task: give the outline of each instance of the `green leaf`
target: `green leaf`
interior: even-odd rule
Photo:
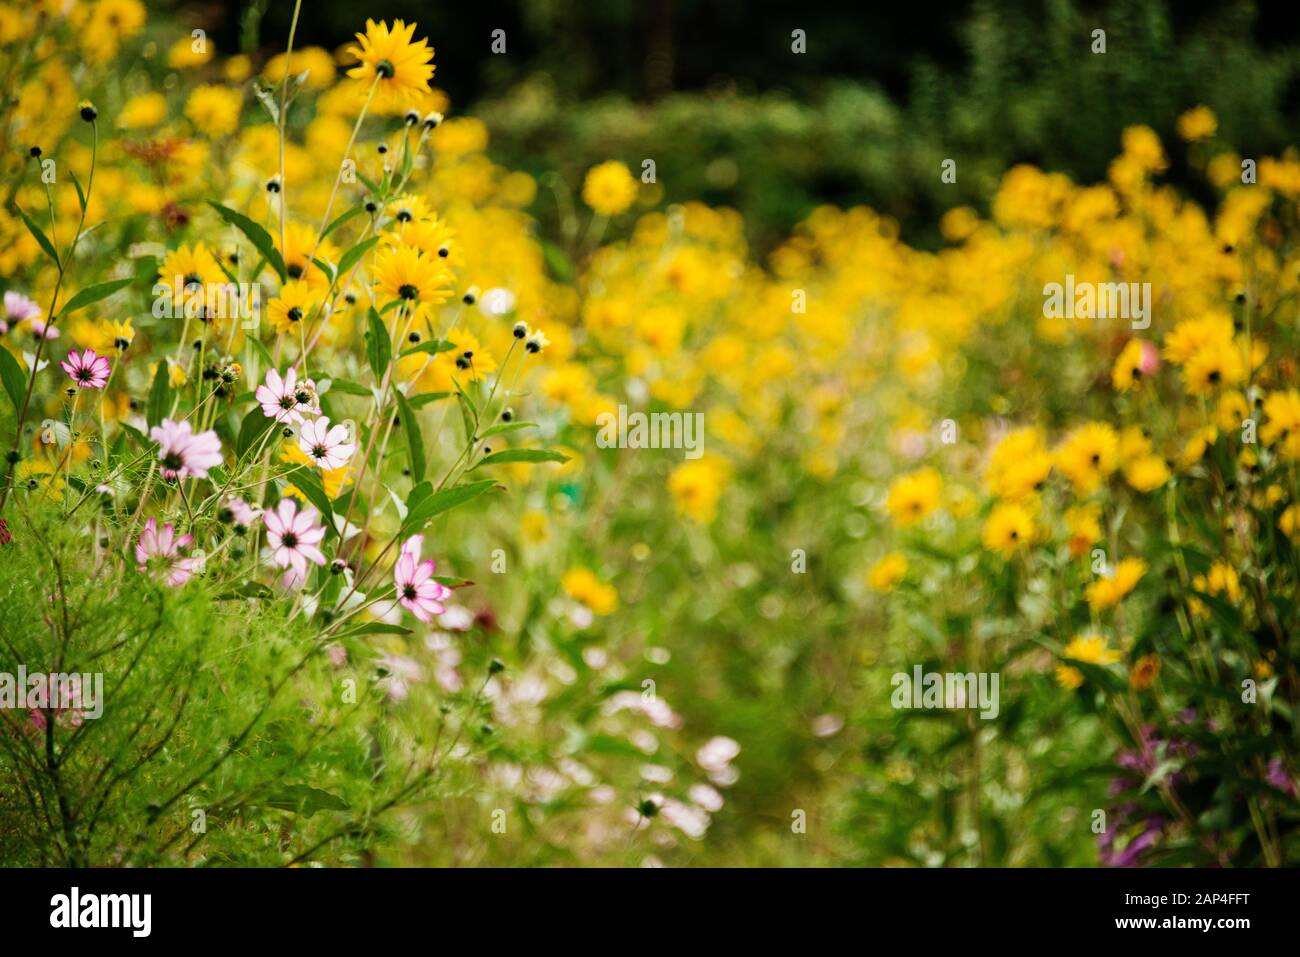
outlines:
[[[485,439],[494,435],[511,432],[524,428],[537,427],[537,423],[525,421],[499,423],[485,430],[479,437]]]
[[[248,413],[243,420],[236,441],[236,457],[240,460],[260,442],[266,434],[275,424],[274,420],[264,415],[262,409],[258,406]]]
[[[348,806],[342,799],[328,792],[305,785],[290,785],[261,801],[253,803],[263,806],[298,813],[308,817],[322,810],[347,810]]]
[[[320,236],[322,240],[356,216],[364,212],[364,206],[359,205],[348,210],[336,217],[325,229]]]
[[[60,311],[60,318],[65,317],[71,313],[108,297],[131,283],[132,279],[123,279],[96,284],[82,289],[67,302]]]
[[[70,171],[70,175],[78,196],[80,209],[83,214],[86,212],[88,204],[87,198],[78,178],[74,172]]]
[[[408,403],[414,410],[432,402],[447,398],[451,395],[451,392],[438,392],[422,393],[408,399]]]
[[[207,201],[223,219],[241,231],[276,272],[282,282],[287,281],[287,274],[284,262],[269,233],[261,226],[244,215],[214,201]]]
[[[341,257],[335,274],[341,277],[346,275],[379,240],[379,236],[374,236],[355,245],[346,251]]]
[[[554,276],[560,280],[566,282],[572,279],[574,275],[574,268],[567,255],[555,244],[542,240],[541,243],[544,261]]]
[[[430,353],[435,355],[439,353],[454,350],[457,344],[444,340],[435,339],[420,343],[404,350],[399,356],[399,358],[419,353]]]
[[[350,380],[337,378],[330,380],[329,393],[338,392],[349,395],[366,397],[370,397],[371,393],[370,389]]]
[[[425,450],[417,416],[400,391],[393,389],[393,393],[406,437],[411,476],[414,482],[419,483],[423,481],[425,469]]]
[[[349,629],[339,634],[338,638],[352,637],[377,634],[391,634],[408,636],[413,633],[411,629],[402,626],[380,622],[369,622]]]
[[[334,514],[329,498],[324,489],[320,476],[310,467],[302,466],[286,475],[285,479],[301,491],[322,516],[328,533],[334,533]]]
[[[413,487],[408,495],[405,505],[408,512],[417,506],[419,502],[432,493],[432,484],[428,481],[420,481]]]
[[[6,392],[9,396],[16,411],[21,408],[26,392],[28,376],[21,364],[7,349],[0,347],[0,379]]]
[[[151,427],[158,425],[170,412],[172,400],[172,391],[170,385],[169,362],[164,358],[159,361],[148,397],[146,408],[146,423]]]
[[[27,227],[44,251],[49,255],[56,265],[60,265],[60,258],[54,246],[43,231],[28,215],[20,206],[15,205],[15,208]]]
[[[457,383],[456,386],[459,406],[461,414],[466,444],[474,442],[479,418],[477,409],[472,400]]]
[[[381,380],[392,358],[392,344],[388,331],[379,315],[372,307],[367,314],[368,326],[366,333],[367,356],[370,367],[377,380]]]
[[[401,530],[402,537],[420,530],[431,519],[437,515],[459,506],[486,492],[497,484],[492,480],[486,480],[436,492],[420,500],[416,506],[410,510]]]
[[[481,459],[473,468],[477,468],[485,465],[521,462],[529,463],[552,462],[564,462],[569,460],[568,456],[552,450],[536,449],[509,449],[490,454]]]

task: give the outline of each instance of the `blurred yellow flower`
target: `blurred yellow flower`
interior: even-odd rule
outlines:
[[[893,590],[906,574],[908,567],[907,560],[902,553],[895,551],[886,555],[873,564],[867,573],[867,580],[869,587],[878,592],[888,592]]]
[[[926,467],[898,477],[890,485],[886,499],[886,507],[895,525],[902,527],[910,526],[930,515],[938,506],[942,497],[943,483],[939,473],[931,467]]]
[[[617,610],[619,602],[617,591],[613,586],[600,581],[592,570],[579,566],[570,569],[563,575],[561,586],[567,594],[597,615],[607,616]]]
[[[1077,494],[1086,495],[1094,491],[1117,467],[1119,449],[1118,438],[1113,428],[1106,423],[1094,422],[1082,426],[1073,432],[1056,452],[1056,466],[1072,484]]]
[[[197,132],[211,139],[218,139],[231,133],[237,128],[242,102],[242,94],[237,90],[222,86],[208,84],[196,87],[190,94],[185,107],[185,115],[193,124]]]
[[[698,524],[710,524],[716,516],[716,507],[725,484],[730,476],[730,469],[726,462],[717,456],[707,454],[696,460],[683,462],[671,471],[668,478],[668,488],[679,511]]]
[[[607,161],[588,170],[582,193],[584,202],[598,214],[609,216],[617,215],[628,209],[636,198],[637,183],[626,165],[617,161]]]
[[[1147,570],[1146,562],[1139,558],[1125,558],[1113,569],[1087,586],[1086,597],[1089,605],[1094,612],[1106,610],[1116,605],[1132,592]]]
[[[1025,508],[1016,503],[1001,503],[994,508],[982,529],[982,542],[987,549],[997,552],[1004,558],[1009,559],[1032,544],[1035,534],[1035,528],[1033,518]]]
[[[1062,659],[1102,666],[1112,664],[1120,660],[1120,654],[1109,647],[1106,637],[1090,633],[1076,636],[1066,646],[1061,655]],[[1083,684],[1084,676],[1080,670],[1069,665],[1062,663],[1056,666],[1057,681],[1063,687],[1070,690],[1076,689]]]
[[[1207,106],[1199,105],[1186,111],[1177,118],[1177,130],[1180,137],[1189,142],[1195,142],[1207,139],[1215,134],[1217,130],[1217,120],[1213,112]]]

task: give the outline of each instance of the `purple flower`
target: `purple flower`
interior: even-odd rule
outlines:
[[[167,480],[190,477],[206,478],[210,469],[221,464],[222,458],[220,438],[211,430],[194,435],[189,421],[164,420],[150,431],[150,437],[159,443],[160,474]]]
[[[102,389],[107,383],[111,369],[109,361],[106,357],[97,355],[92,349],[87,349],[80,355],[73,349],[61,364],[62,368],[79,388]]]

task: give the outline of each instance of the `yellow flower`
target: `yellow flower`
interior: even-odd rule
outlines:
[[[149,92],[134,97],[125,104],[117,116],[117,126],[124,129],[139,129],[156,126],[165,120],[167,107],[165,98],[161,93]]]
[[[242,100],[240,91],[217,85],[209,84],[196,87],[190,94],[185,107],[185,113],[199,133],[211,139],[217,139],[227,135],[237,129]]]
[[[173,69],[182,69],[204,65],[211,60],[215,52],[213,44],[206,36],[196,37],[187,36],[179,39],[168,49],[168,65]]]
[[[386,297],[386,301],[400,299],[410,308],[425,304],[441,304],[451,296],[455,280],[454,275],[443,259],[435,255],[423,255],[418,248],[403,245],[383,252],[375,258],[375,279],[378,290]]]
[[[35,491],[40,490],[43,498],[53,501],[66,485],[61,472],[56,472],[53,464],[44,458],[25,458],[16,466],[15,479],[17,487]]]
[[[315,229],[300,223],[291,223],[286,226],[283,247],[280,242],[279,230],[273,230],[273,238],[285,264],[287,276],[291,279],[304,279],[312,286],[324,290],[328,288],[329,280],[325,273],[312,262],[313,258],[337,262],[338,250],[327,240],[318,241]]]
[[[1169,361],[1182,365],[1207,347],[1231,348],[1234,329],[1230,318],[1215,314],[1196,319],[1181,321],[1165,339],[1164,354]]]
[[[1289,506],[1284,510],[1279,518],[1279,528],[1292,542],[1300,544],[1300,507],[1294,504]]]
[[[1300,391],[1292,389],[1284,393],[1280,392],[1272,392],[1264,403],[1265,422],[1260,431],[1260,435],[1266,445],[1277,445],[1280,454],[1291,460],[1300,459]]]
[[[548,539],[549,535],[548,521],[545,512],[535,509],[530,509],[523,514],[520,521],[520,534],[524,542],[530,545],[541,545]]]
[[[1207,426],[1198,430],[1185,445],[1179,457],[1179,466],[1184,469],[1189,468],[1199,462],[1204,456],[1208,448],[1214,444],[1218,437],[1218,430],[1212,426]]]
[[[583,189],[583,201],[597,213],[606,216],[618,215],[629,208],[635,199],[638,185],[626,165],[620,162],[610,160],[588,170]]]
[[[375,101],[378,106],[403,106],[412,99],[420,98],[429,92],[429,81],[436,71],[431,62],[435,54],[425,38],[413,43],[415,23],[407,24],[402,20],[395,20],[391,29],[386,23],[367,19],[365,34],[356,33],[359,45],[350,46],[345,52],[361,61],[348,71],[348,76],[361,81],[368,87],[375,83]]]
[[[316,45],[294,50],[289,56],[282,52],[276,54],[266,61],[260,74],[265,86],[276,87],[286,78],[286,72],[290,79],[305,73],[304,85],[307,89],[318,91],[328,90],[333,84],[337,73],[334,56],[328,51]]]
[[[1157,679],[1160,671],[1160,658],[1153,653],[1142,657],[1135,662],[1130,673],[1130,687],[1134,690],[1145,690],[1151,688]]]
[[[1213,136],[1217,130],[1217,120],[1213,112],[1207,106],[1199,105],[1188,110],[1179,116],[1177,120],[1177,130],[1180,137],[1189,142],[1197,142]]]
[[[1074,431],[1056,453],[1056,466],[1071,482],[1077,494],[1084,495],[1091,493],[1117,467],[1119,447],[1118,438],[1113,428],[1106,423],[1089,423]]]
[[[290,280],[281,287],[279,295],[267,304],[267,317],[278,334],[291,333],[296,336],[305,335],[298,324],[311,318],[319,304],[319,298],[307,284],[300,280]]]
[[[1105,637],[1094,634],[1082,634],[1073,638],[1063,650],[1061,658],[1101,666],[1112,664],[1120,660],[1120,654],[1109,647]],[[1075,690],[1083,684],[1084,676],[1078,669],[1062,663],[1056,666],[1056,676],[1059,684],[1066,689]]]
[[[122,352],[129,348],[134,339],[135,333],[131,319],[127,318],[123,320],[108,320],[105,324],[106,335],[111,338],[112,344],[117,351]]]
[[[1071,507],[1066,512],[1064,518],[1067,529],[1067,541],[1071,556],[1076,558],[1088,552],[1092,545],[1101,539],[1102,531],[1100,525],[1100,506],[1094,503]]]
[[[617,610],[619,602],[617,590],[613,586],[601,582],[590,569],[580,566],[569,569],[563,576],[561,585],[565,592],[576,601],[584,605],[595,614],[605,616]]]
[[[1132,339],[1126,345],[1115,362],[1112,371],[1112,384],[1117,391],[1126,392],[1142,377],[1142,369],[1144,356],[1142,340]]]
[[[893,590],[906,574],[908,567],[907,560],[902,553],[895,551],[887,554],[872,565],[868,572],[867,579],[868,584],[873,590],[881,592],[888,592]]]
[[[985,524],[982,533],[982,542],[987,549],[997,552],[1004,558],[1009,559],[1032,544],[1035,533],[1033,518],[1025,508],[1016,503],[1001,503],[995,507]]]
[[[1053,463],[1045,448],[1045,440],[1041,430],[1033,426],[1012,430],[1004,436],[991,454],[985,475],[986,486],[993,495],[1012,500],[1021,498],[1035,491],[1047,478]]]
[[[226,281],[226,277],[212,254],[201,241],[193,246],[183,245],[174,250],[169,251],[159,269],[159,281],[173,292],[178,284],[183,290],[193,286],[203,286],[209,283],[220,283]]]
[[[1086,600],[1095,613],[1115,606],[1134,589],[1147,570],[1147,564],[1140,558],[1127,558],[1119,561],[1118,566],[1089,585],[1086,590]]]
[[[1225,386],[1234,386],[1244,381],[1246,372],[1244,361],[1232,342],[1225,345],[1212,345],[1204,347],[1189,358],[1182,370],[1184,385],[1189,393],[1195,395],[1204,395]]]
[[[223,75],[226,80],[234,84],[241,84],[248,79],[252,71],[251,59],[245,54],[238,54],[227,59],[223,67]]]
[[[912,525],[928,516],[937,508],[942,497],[943,483],[939,473],[930,466],[901,476],[891,483],[886,499],[886,507],[895,525],[905,527]]]
[[[730,477],[730,469],[726,462],[718,457],[707,454],[699,459],[685,461],[671,471],[668,478],[668,488],[679,511],[698,524],[710,524],[716,515],[716,509],[723,487]]]
[[[1139,458],[1129,464],[1125,469],[1125,477],[1131,487],[1142,492],[1149,492],[1161,487],[1168,481],[1170,473],[1164,459],[1160,455],[1151,454]]]
[[[1230,391],[1225,393],[1220,397],[1215,414],[1215,420],[1218,427],[1226,432],[1231,432],[1241,429],[1244,420],[1249,417],[1249,406],[1245,397],[1240,391]]]
[[[1158,135],[1150,128],[1144,125],[1135,125],[1125,129],[1122,134],[1122,145],[1125,156],[1135,161],[1144,170],[1155,172],[1165,170],[1167,163]]]
[[[1238,573],[1232,566],[1222,561],[1215,561],[1205,575],[1198,575],[1193,580],[1193,589],[1214,596],[1222,595],[1231,603],[1235,604],[1240,601],[1242,594]]]

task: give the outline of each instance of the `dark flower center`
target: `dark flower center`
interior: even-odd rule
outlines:
[[[391,61],[385,59],[378,62],[375,67],[376,73],[381,77],[386,79],[391,78],[395,75],[395,67]]]
[[[183,460],[179,454],[172,452],[162,458],[162,465],[169,470],[179,470],[184,464]]]
[[[298,544],[297,536],[291,531],[290,531],[283,534],[281,540],[282,546],[292,549]]]
[[[413,300],[417,298],[419,294],[418,287],[412,284],[404,284],[398,288],[398,295],[405,300]]]
[[[282,409],[289,410],[293,409],[296,404],[296,398],[291,395],[284,395],[279,399],[279,404]]]
[[[409,600],[413,600],[416,598],[417,594],[416,588],[412,585],[407,584],[403,590],[403,597]]]
[[[291,322],[295,322],[300,321],[302,317],[302,313],[301,309],[297,307],[294,307],[288,310],[287,317]]]
[[[328,451],[327,448],[322,445],[315,445],[312,450],[312,456],[315,458],[322,458],[326,456]]]
[[[292,278],[296,279],[302,276],[304,269],[303,265],[295,264],[289,264],[286,269],[288,275]]]

